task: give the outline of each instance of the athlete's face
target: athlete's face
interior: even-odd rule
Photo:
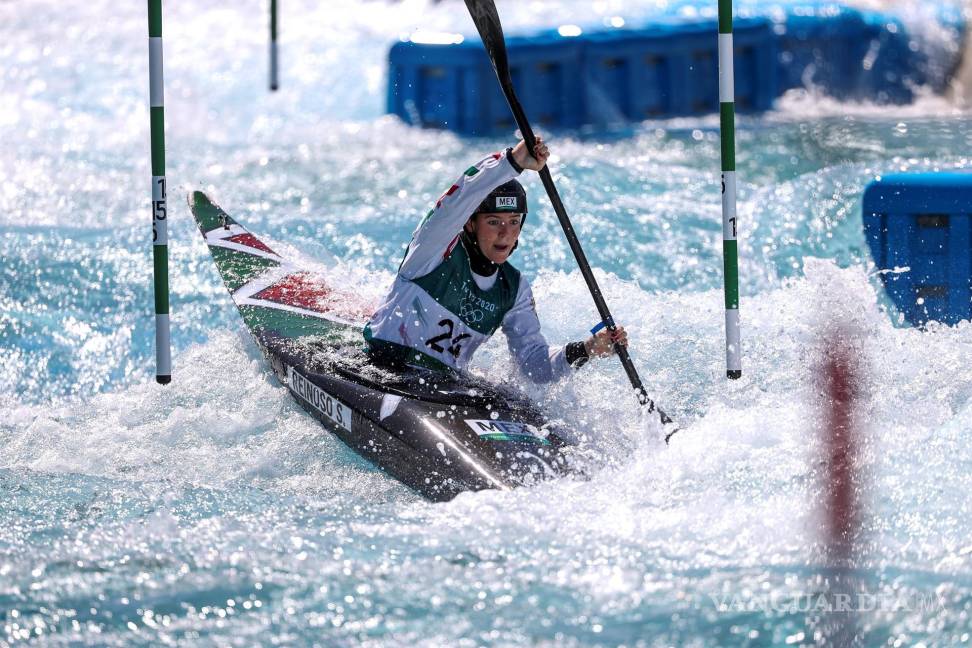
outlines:
[[[508,259],[518,239],[522,222],[522,214],[510,213],[482,213],[469,220],[470,231],[475,235],[481,251],[492,263],[501,264]]]

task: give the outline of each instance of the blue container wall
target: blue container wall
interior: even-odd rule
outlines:
[[[447,46],[401,42],[392,47],[390,58],[388,109],[410,124],[453,130],[466,135],[483,135],[513,131],[516,126],[488,59],[480,43],[472,42]],[[585,123],[580,80],[577,74],[580,58],[580,44],[563,39],[559,43],[544,39],[511,39],[507,46],[511,76],[519,98],[532,121],[543,127],[577,127]]]
[[[778,24],[779,40],[778,78],[781,91],[801,87],[818,87],[839,98],[849,97],[858,85],[869,46],[865,21],[859,11],[843,7],[826,15],[789,15],[784,23]]]
[[[899,19],[871,12],[865,12],[863,16],[869,38],[870,57],[869,55],[870,73],[861,75],[857,96],[861,99],[871,99],[876,102],[901,104],[911,102],[914,98],[913,88],[927,84],[929,80],[927,73],[928,61],[923,52],[911,49],[909,36],[903,23]],[[944,88],[932,88],[940,91]]]
[[[953,324],[972,318],[972,173],[923,173],[894,175],[872,182],[866,189],[863,200],[863,217],[865,233],[873,258],[879,270],[889,270],[881,276],[889,297],[908,322],[916,326],[931,321]]]
[[[717,25],[714,20],[669,26],[655,26],[643,30],[594,33],[586,39],[582,72],[587,103],[587,123],[599,125],[661,117],[704,114],[718,111],[718,54]],[[740,110],[764,110],[770,108],[776,95],[774,71],[775,50],[769,21],[760,19],[740,22],[735,30],[736,102]]]
[[[926,57],[919,51],[912,51],[908,34],[903,23],[897,18],[873,12],[862,12],[852,8],[822,6],[820,15],[791,15],[778,26],[780,54],[778,68],[780,86],[783,90],[799,87],[816,87],[840,99],[870,100],[879,103],[906,103],[913,100],[913,87],[926,83]]]
[[[508,39],[508,54],[515,88],[530,118],[545,129],[611,125],[646,119],[712,113],[718,110],[717,22],[713,19],[685,20],[671,18],[638,27],[598,31],[566,38],[553,31]],[[773,21],[764,17],[734,19],[736,107],[740,111],[765,111],[782,92],[795,87],[815,87],[841,99],[902,103],[913,100],[913,88],[927,83],[940,90],[946,77],[938,71],[930,75],[928,58],[913,44],[900,19],[829,3],[813,2],[788,7],[785,17]],[[409,123],[479,136],[513,131],[515,127],[479,39],[470,38],[457,45],[395,44],[390,51],[388,109]],[[950,17],[949,28],[965,29],[959,18]]]
[[[584,124],[583,103],[580,80],[576,72],[581,58],[581,44],[574,40],[547,35],[531,39],[512,38],[508,42],[508,59],[511,77],[519,99],[532,123],[543,128],[574,128]],[[516,128],[510,110],[487,60],[484,67],[483,82],[480,92],[484,100],[479,106],[477,134],[512,132]]]
[[[602,125],[641,120],[646,118],[703,114],[718,111],[718,58],[715,20],[633,30],[621,30],[565,39],[554,32],[527,38],[510,38],[507,45],[511,74],[519,99],[533,122],[545,128],[575,128],[587,124]],[[466,41],[458,45],[430,45],[405,42],[394,44],[390,53],[388,108],[408,123],[435,128],[446,128],[467,135],[483,135],[514,131],[513,120],[482,46],[476,41]],[[741,20],[735,30],[737,101],[740,111],[769,109],[777,94],[774,70],[775,46],[769,21],[762,19]]]
[[[480,44],[444,45],[429,45],[404,42],[393,46],[390,55],[388,102],[389,110],[410,124],[452,130],[466,134],[484,134],[490,131],[482,129],[483,107],[486,102],[483,91],[488,80],[496,86],[488,59]]]

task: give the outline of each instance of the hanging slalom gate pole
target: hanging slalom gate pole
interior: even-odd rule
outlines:
[[[148,0],[150,85],[150,117],[152,184],[154,290],[156,318],[156,379],[159,384],[168,384],[171,379],[167,230],[163,90],[162,33],[162,0]]]
[[[723,242],[726,340],[727,378],[738,379],[742,376],[739,310],[735,154],[734,119],[734,82],[732,16],[732,0],[718,0],[718,47],[722,188]]]
[[[278,75],[278,58],[277,35],[278,20],[277,19],[277,0],[270,0],[270,34],[269,57],[269,86],[271,91],[275,91],[279,88]]]

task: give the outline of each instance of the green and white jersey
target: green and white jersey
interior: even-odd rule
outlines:
[[[365,337],[371,346],[395,353],[408,364],[437,368],[465,369],[478,347],[501,327],[506,336],[510,350],[522,372],[537,383],[555,380],[571,372],[563,348],[550,349],[542,335],[529,284],[509,262],[499,265],[497,272],[487,277],[473,273],[464,247],[459,241],[459,236],[470,215],[493,189],[515,177],[517,173],[503,153],[495,153],[469,168],[437,202],[415,231],[390,292],[365,329]]]

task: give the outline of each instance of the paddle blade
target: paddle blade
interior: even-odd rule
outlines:
[[[493,0],[464,0],[467,8],[480,35],[501,85],[505,86],[511,83],[508,65],[503,29]]]

